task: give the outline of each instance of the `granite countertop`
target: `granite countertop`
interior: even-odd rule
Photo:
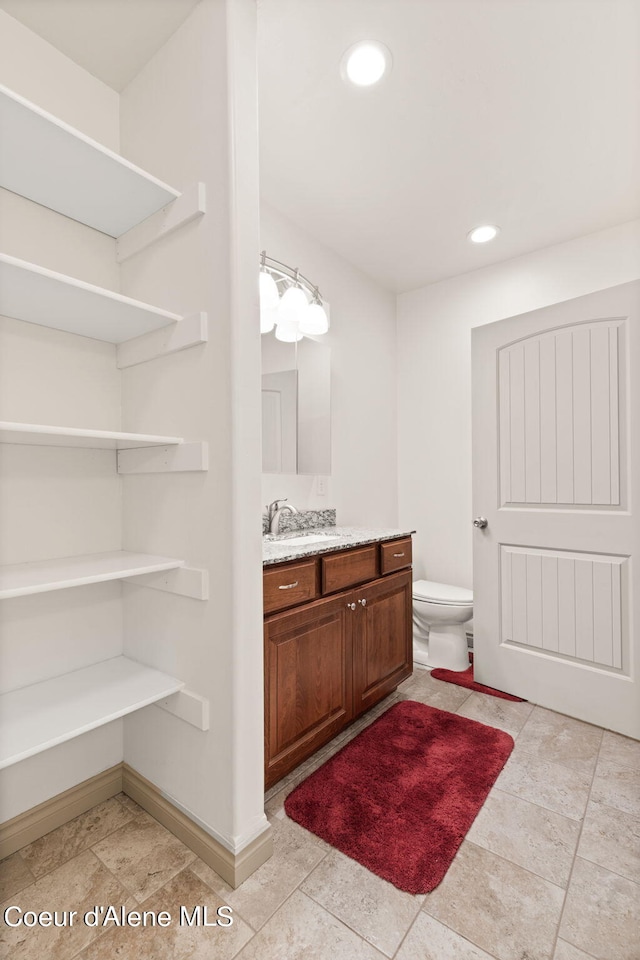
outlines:
[[[303,531],[310,534],[325,534],[327,543],[315,541],[293,545],[287,542],[290,539],[302,535],[300,530],[273,538],[268,535],[263,537],[263,566],[309,557],[315,555],[347,549],[361,545],[411,536],[415,530],[380,528],[360,528],[336,526],[326,527]]]

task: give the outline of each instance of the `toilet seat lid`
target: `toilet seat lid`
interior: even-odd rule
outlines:
[[[473,592],[468,589],[456,586],[425,580],[419,580],[413,582],[413,598],[428,601],[435,603],[445,603],[451,605],[468,605],[473,603]]]

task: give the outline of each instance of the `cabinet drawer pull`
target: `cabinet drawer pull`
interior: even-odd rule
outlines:
[[[299,581],[293,581],[295,582],[289,584],[283,585],[279,585],[278,589],[281,590],[285,590],[293,588],[299,585]]]
[[[393,556],[395,558],[402,558],[406,555],[405,554],[404,552],[400,553],[394,553]]]

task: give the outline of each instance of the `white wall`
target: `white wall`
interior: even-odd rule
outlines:
[[[36,447],[8,444],[1,447],[2,484],[0,491],[1,564],[120,549],[121,490],[113,452]],[[0,419],[116,430],[120,425],[120,382],[113,345],[12,319],[0,318]],[[0,607],[0,690],[12,690],[122,653],[121,585],[111,583],[3,601]],[[118,95],[12,18],[0,10],[0,82],[114,149],[118,147]],[[120,287],[113,239],[5,190],[0,190],[0,251],[116,290]],[[4,770],[0,779],[1,820],[6,820],[118,762],[122,757],[122,725],[119,721]]]
[[[635,221],[412,291],[398,296],[399,448],[399,498],[400,524],[417,528],[414,552],[416,576],[472,588],[471,443],[471,328],[640,278],[640,221]]]
[[[233,852],[239,850],[268,826],[263,811],[263,772],[261,534],[256,517],[260,508],[260,344],[257,301],[258,209],[255,50],[255,8],[251,0],[204,0],[121,94],[122,149],[138,164],[180,189],[202,180],[207,186],[207,215],[125,262],[122,267],[122,292],[185,314],[206,310],[210,319],[209,343],[123,371],[123,414],[126,430],[161,431],[208,441],[211,465],[207,473],[124,477],[124,548],[184,558],[188,565],[209,570],[211,596],[203,602],[131,585],[125,585],[125,653],[183,679],[188,689],[210,700],[211,729],[204,733],[154,706],[125,719],[125,759]]]
[[[25,98],[113,150],[119,150],[119,97],[115,91],[65,56],[56,48],[0,9],[0,63],[2,67],[2,83]]]
[[[380,286],[334,252],[312,238],[266,204],[261,204],[261,244],[269,256],[295,267],[317,284],[331,311],[331,328],[325,339],[331,349],[332,467],[326,496],[317,496],[313,476],[263,475],[262,492],[263,504],[286,497],[298,508],[336,508],[338,523],[342,525],[395,526],[397,522],[396,355],[395,295]]]

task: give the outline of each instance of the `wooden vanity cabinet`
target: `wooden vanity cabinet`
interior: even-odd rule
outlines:
[[[265,757],[266,788],[277,781],[339,732],[352,719],[352,681],[349,622],[353,614],[347,607],[343,597],[339,595],[302,606],[296,610],[270,617],[265,622]]]
[[[264,636],[265,675],[265,784],[267,789],[336,735],[343,728],[391,692],[412,670],[412,580],[410,568],[380,576],[386,564],[380,549],[384,543],[313,558],[300,564],[273,565],[265,569],[265,613]],[[360,584],[286,610],[268,614],[275,587],[294,581],[291,573],[316,562],[322,593],[349,582]],[[282,592],[289,598],[296,588]],[[362,583],[364,569],[369,581]],[[314,580],[306,569],[308,582]],[[408,562],[411,558],[409,537]]]
[[[304,602],[313,600],[320,596],[318,564],[316,560],[312,559],[297,563],[279,564],[264,571],[263,576],[263,607],[265,616],[290,607],[299,605]]]
[[[355,612],[357,616],[353,619],[352,640],[353,703],[354,718],[363,713],[396,688],[412,671],[412,577],[410,571],[404,571],[377,580],[356,591],[358,607]]]

